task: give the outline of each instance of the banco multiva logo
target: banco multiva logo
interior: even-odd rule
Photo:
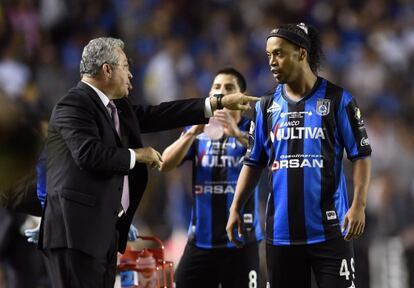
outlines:
[[[274,133],[272,130],[270,133],[270,137],[272,142],[274,142],[275,138],[275,133],[276,135],[276,140],[278,141],[282,140],[297,139],[326,139],[323,128],[319,127],[282,127],[276,126]]]
[[[200,163],[195,163],[203,167],[207,167],[211,168],[214,167],[218,168],[229,167],[237,167],[241,165],[242,158],[241,156],[221,155],[222,156],[216,155],[202,155]]]

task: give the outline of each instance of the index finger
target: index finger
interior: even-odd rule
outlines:
[[[260,97],[250,96],[244,95],[243,98],[243,100],[250,102],[259,101],[260,99]]]

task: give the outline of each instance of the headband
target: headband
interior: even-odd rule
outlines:
[[[310,50],[310,41],[296,33],[283,28],[276,28],[278,29],[273,29],[270,33],[267,38],[268,39],[271,37],[279,37],[289,41],[290,42],[296,45],[305,49],[309,52]],[[307,34],[307,28],[306,30],[302,27],[298,25],[297,26],[301,29]]]

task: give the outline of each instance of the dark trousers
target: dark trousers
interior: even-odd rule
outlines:
[[[75,249],[65,248],[44,249],[44,254],[47,268],[53,288],[114,288],[116,273],[117,251],[118,234],[116,233],[106,256],[101,258],[96,258],[92,256]]]
[[[222,288],[238,288],[259,287],[259,266],[258,243],[256,242],[245,245],[243,248],[223,248],[207,249],[199,248],[187,243],[186,247],[175,274],[176,288],[218,288],[220,283]]]
[[[268,275],[271,288],[311,288],[311,269],[313,270],[317,284],[319,288],[356,288],[355,282],[356,276],[353,247],[352,242],[346,242],[342,237],[317,244],[280,246],[274,246],[267,243],[266,248],[266,252]]]

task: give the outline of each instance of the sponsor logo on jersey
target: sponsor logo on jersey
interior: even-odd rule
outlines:
[[[219,168],[230,167],[237,167],[241,164],[242,160],[241,156],[224,155],[218,156],[220,155],[203,155],[201,158],[201,163],[200,163],[202,167],[208,167],[210,168],[215,167]]]
[[[290,120],[292,121],[281,122],[279,126],[280,127],[284,127],[297,126],[301,123],[300,122],[299,120]]]
[[[302,168],[306,167],[311,168],[322,168],[324,167],[323,163],[323,159],[309,159],[303,158],[305,159],[291,159],[275,160],[272,165],[271,170],[274,172],[281,169],[290,168]]]
[[[304,115],[312,116],[313,115],[312,111],[301,111],[299,112],[283,112],[279,115],[282,117],[288,116],[289,118],[294,119],[298,119],[303,118]]]
[[[243,214],[243,223],[247,231],[251,231],[253,227],[253,214],[251,213],[247,213]]]
[[[367,137],[363,137],[360,142],[360,146],[366,146],[370,145],[369,139]]]
[[[337,219],[337,217],[336,212],[332,210],[333,211],[326,211],[326,214],[327,220],[333,220]]]
[[[235,192],[235,187],[232,185],[227,185],[223,184],[225,185],[195,185],[195,193],[196,195],[205,194],[230,194],[228,193],[234,194]]]
[[[206,144],[206,150],[205,154],[210,155],[219,155],[223,154],[223,150],[232,149],[236,149],[238,145],[239,146],[242,147],[242,144],[238,144],[238,142],[236,141],[225,142],[213,141],[209,140]]]
[[[361,113],[360,109],[357,107],[355,107],[354,110],[354,116],[357,121],[358,125],[363,126],[361,125],[365,125],[364,124]]]
[[[252,121],[251,121],[249,130],[249,134],[252,135],[253,135],[253,134],[255,130],[255,123]]]
[[[330,110],[331,99],[318,99],[316,105],[316,113],[321,116],[325,116],[329,114]]]
[[[252,120],[250,123],[249,133],[248,131],[249,139],[249,141],[248,146],[245,154],[250,156],[252,149],[252,148],[254,145],[254,138],[255,124]]]
[[[274,102],[273,102],[271,106],[267,109],[267,113],[271,113],[276,112],[281,110],[281,106],[278,103]]]
[[[243,213],[243,222],[246,224],[252,224],[253,222],[253,214],[249,213],[245,213],[244,215]]]
[[[326,138],[324,134],[323,128],[319,127],[287,127],[285,128],[281,128],[275,129],[276,136],[276,140],[281,141],[279,140],[300,139],[324,139]],[[273,142],[274,142],[275,136],[273,131],[270,132],[270,137],[272,141]]]

